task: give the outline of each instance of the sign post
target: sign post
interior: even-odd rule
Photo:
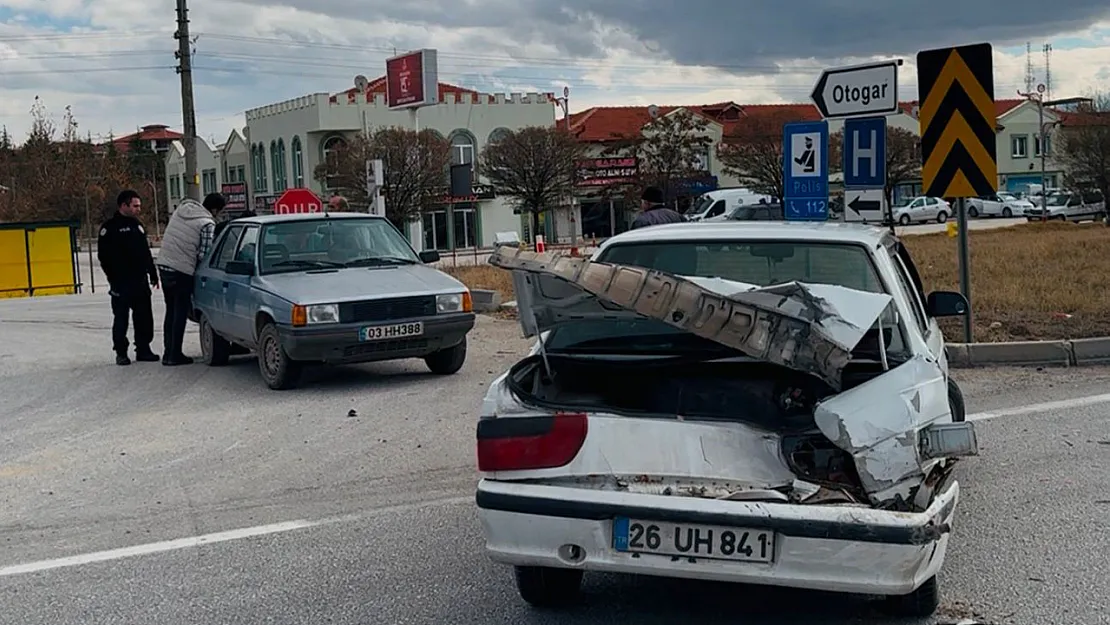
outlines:
[[[885,62],[829,69],[824,71],[811,93],[812,100],[825,119],[851,117],[865,115],[884,115],[899,111],[897,69],[901,61],[895,60]]]
[[[921,51],[917,56],[923,190],[926,196],[958,199],[959,256],[961,293],[971,302],[966,198],[986,196],[997,192],[996,124],[997,120],[994,102],[993,51],[989,42],[958,47]],[[973,342],[971,306],[964,318],[964,342]]]
[[[274,214],[315,213],[322,211],[323,203],[319,197],[314,192],[309,189],[301,188],[293,188],[285,191],[279,196],[274,205]]]
[[[827,221],[828,214],[828,122],[822,121],[785,124],[784,129],[783,158],[784,176],[784,219],[792,221]]]

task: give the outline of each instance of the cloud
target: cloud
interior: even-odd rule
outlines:
[[[904,57],[900,83],[903,100],[915,97],[914,53],[921,48],[980,41],[995,42],[996,97],[1014,97],[1025,81],[1024,39],[1036,40],[1034,62],[1041,69],[1040,42],[1053,39],[1052,78],[1054,96],[1082,95],[1098,87],[1110,70],[1110,23],[1098,22],[1110,14],[1106,1],[1067,0],[1049,4],[1012,0],[1004,11],[945,0],[933,0],[927,12],[914,3],[887,3],[881,12],[863,0],[812,0],[789,5],[749,1],[735,4],[690,0],[680,3],[649,2],[502,0],[329,0],[326,4],[304,0],[192,0],[191,9],[198,125],[202,136],[222,142],[232,127],[242,126],[244,109],[316,92],[335,92],[349,87],[356,73],[374,77],[383,73],[386,56],[424,46],[438,49],[441,80],[487,91],[560,91],[569,84],[572,110],[607,104],[678,104],[730,100],[745,103],[805,101],[822,68],[877,58]],[[0,79],[5,84],[0,120],[18,138],[31,126],[28,110],[37,94],[57,116],[70,104],[84,132],[125,134],[151,122],[180,127],[179,77],[176,73],[173,3],[161,0],[0,0]]]

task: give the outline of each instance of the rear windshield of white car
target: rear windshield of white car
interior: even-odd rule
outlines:
[[[298,220],[264,226],[262,236],[262,255],[260,259],[260,270],[262,274],[292,271],[303,271],[315,262],[327,265],[344,265],[355,262],[366,262],[374,259],[419,262],[418,258],[402,235],[384,218],[357,218]]]

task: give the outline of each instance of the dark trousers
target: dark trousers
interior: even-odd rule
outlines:
[[[194,287],[194,276],[163,267],[159,267],[161,286],[166,304],[166,308],[163,328],[164,336],[164,358],[172,359],[182,356],[182,348],[187,321],[192,305],[192,299]]]
[[[154,334],[154,326],[150,290],[144,285],[121,289],[112,288],[111,303],[113,316],[112,337],[114,351],[119,354],[126,354],[129,346],[127,335],[129,323],[129,313],[134,325],[134,342],[137,352],[149,350]]]

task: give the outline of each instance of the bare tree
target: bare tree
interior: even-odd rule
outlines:
[[[886,156],[885,160],[886,174],[886,182],[884,192],[888,205],[893,203],[893,191],[899,185],[919,180],[921,173],[921,163],[920,140],[916,134],[901,128],[888,126],[886,130]],[[829,164],[831,172],[840,172],[843,167],[843,130],[829,136]]]
[[[800,121],[795,112],[788,110],[776,110],[772,109],[741,118],[734,131],[722,141],[718,148],[718,155],[726,172],[733,175],[757,192],[782,200],[784,194],[783,163],[783,134],[785,124]]]
[[[580,143],[569,133],[554,126],[536,126],[508,132],[484,146],[479,161],[479,171],[497,190],[498,194],[510,198],[517,208],[531,214],[532,233],[539,231],[538,214],[563,202],[573,193],[577,162],[585,155],[586,146]]]
[[[436,202],[441,201],[450,162],[450,144],[435,131],[425,130],[420,132],[398,127],[382,127],[367,135],[359,135],[347,140],[343,146],[329,155],[328,162],[321,163],[314,172],[315,178],[338,190],[352,204],[369,205],[370,199],[367,183],[367,163],[378,158],[383,162],[384,183],[382,189],[386,205],[386,215],[398,228],[419,218],[422,212]]]
[[[1081,191],[1085,189],[1098,189],[1105,201],[1110,201],[1110,93],[1095,93],[1091,105],[1078,112],[1065,113],[1060,134],[1061,141],[1057,158],[1064,168],[1066,184]]]
[[[656,186],[663,190],[665,197],[672,200],[676,193],[678,181],[706,174],[706,159],[713,140],[707,133],[709,120],[701,115],[679,108],[658,117],[643,127],[640,135],[615,137],[619,140],[601,153],[605,157],[617,157],[636,158],[638,170],[636,183],[630,191],[636,193],[649,186]]]

